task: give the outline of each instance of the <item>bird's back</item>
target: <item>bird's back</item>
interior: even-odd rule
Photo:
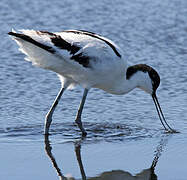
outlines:
[[[113,73],[113,79],[117,75],[123,72],[126,66],[126,61],[123,60],[120,49],[111,41],[103,37],[91,32],[83,31],[71,30],[53,33],[46,31],[22,30],[18,33],[14,32],[9,33],[16,41],[20,47],[20,50],[27,56],[26,59],[30,61],[35,65],[47,69],[49,69],[67,78],[70,78],[81,84],[83,82],[90,83],[90,87],[100,79],[104,80],[107,79],[102,77],[107,75],[109,79],[111,73]]]

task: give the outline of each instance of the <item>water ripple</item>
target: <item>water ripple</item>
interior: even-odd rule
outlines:
[[[122,124],[108,123],[107,122],[103,123],[95,123],[85,122],[84,125],[86,129],[88,134],[86,138],[87,143],[88,142],[105,141],[113,141],[113,142],[117,141],[132,140],[139,140],[145,138],[151,138],[156,136],[159,135],[158,130],[154,129],[149,129],[144,127],[140,127],[133,125]],[[29,126],[21,126],[8,128],[4,129],[0,129],[0,137],[3,138],[18,140],[25,139],[36,140],[34,139],[43,140],[43,126],[41,125],[31,125]],[[51,136],[58,141],[59,139],[64,141],[65,142],[71,142],[75,140],[80,139],[81,135],[80,131],[76,125],[76,124],[65,122],[67,123],[57,123],[52,125],[51,130]],[[161,130],[160,133],[162,132]]]

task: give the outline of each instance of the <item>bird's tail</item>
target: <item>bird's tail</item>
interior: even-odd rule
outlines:
[[[12,36],[13,36],[13,39],[19,41],[26,41],[36,46],[40,47],[40,48],[45,50],[51,53],[52,53],[56,52],[52,49],[53,48],[49,46],[41,43],[35,40],[31,37],[22,33],[17,33],[12,31],[12,32],[7,33]]]
[[[47,69],[54,70],[59,62],[56,62],[60,60],[58,58],[54,56],[55,51],[51,46],[49,37],[44,34],[39,33],[39,31],[29,30],[21,30],[18,32],[17,32],[13,30],[14,31],[12,31],[8,33],[16,42],[19,46],[20,47],[19,50],[26,55],[26,56],[25,60],[30,61],[31,61],[33,65],[41,67]]]

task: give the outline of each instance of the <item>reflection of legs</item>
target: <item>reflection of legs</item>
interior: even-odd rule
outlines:
[[[57,96],[49,111],[46,116],[45,123],[45,134],[49,134],[49,128],[51,124],[52,120],[52,116],[55,109],[62,95],[66,88],[62,87]]]
[[[87,134],[85,130],[82,125],[81,116],[85,102],[88,92],[88,89],[85,89],[84,92],[81,103],[80,104],[79,110],[78,110],[75,122],[76,122],[81,131],[83,136],[86,136]]]
[[[46,152],[52,163],[57,172],[57,173],[61,180],[67,180],[67,178],[63,176],[63,175],[59,167],[58,166],[58,165],[51,151],[52,149],[52,148],[49,141],[49,136],[47,135],[45,135],[45,148]]]
[[[79,144],[75,144],[75,150],[77,159],[79,166],[81,172],[82,180],[86,180],[86,176],[82,162],[80,148],[81,150],[81,145]]]

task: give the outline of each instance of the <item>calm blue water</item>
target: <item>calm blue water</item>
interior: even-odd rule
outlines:
[[[55,73],[34,67],[24,60],[24,55],[19,52],[16,44],[6,35],[12,28],[19,29],[30,29],[54,31],[59,31],[67,29],[83,29],[99,33],[113,40],[124,50],[127,60],[133,64],[145,63],[154,67],[159,73],[161,77],[161,84],[158,91],[158,97],[167,120],[170,125],[181,132],[170,137],[156,168],[157,179],[172,180],[187,180],[185,173],[187,169],[187,145],[186,141],[187,135],[187,62],[187,0],[181,0],[136,0],[96,1],[71,0],[65,1],[59,0],[49,1],[35,0],[31,1],[27,0],[14,1],[0,0],[0,33],[0,57],[1,61],[0,68],[1,73],[0,80],[0,124],[0,140],[2,144],[0,150],[0,158],[4,164],[0,163],[0,179],[23,179],[27,177],[31,179],[42,179],[41,172],[36,168],[35,163],[44,168],[43,156],[49,161],[44,150],[43,139],[43,127],[45,115],[53,101],[60,88],[60,82]],[[83,114],[83,121],[88,132],[88,137],[82,145],[83,154],[86,161],[87,177],[93,177],[107,171],[120,169],[134,175],[149,167],[154,157],[156,149],[164,134],[151,97],[140,90],[135,90],[124,96],[115,96],[93,88],[89,93]],[[64,174],[71,173],[77,178],[81,177],[79,171],[73,172],[77,164],[73,166],[72,154],[65,155],[60,151],[65,147],[68,152],[74,152],[73,142],[79,140],[80,134],[74,123],[76,113],[83,91],[80,87],[76,89],[65,93],[54,114],[53,120],[51,142],[57,149],[57,157],[65,170]],[[17,168],[22,162],[30,171],[22,172],[22,168]],[[45,179],[57,179],[56,172],[52,170],[53,178],[46,174]],[[61,156],[71,158],[64,164]],[[90,157],[93,152],[98,163],[93,163],[94,159]],[[33,148],[37,153],[38,161],[33,162],[35,155]],[[44,172],[51,168],[47,166]]]

